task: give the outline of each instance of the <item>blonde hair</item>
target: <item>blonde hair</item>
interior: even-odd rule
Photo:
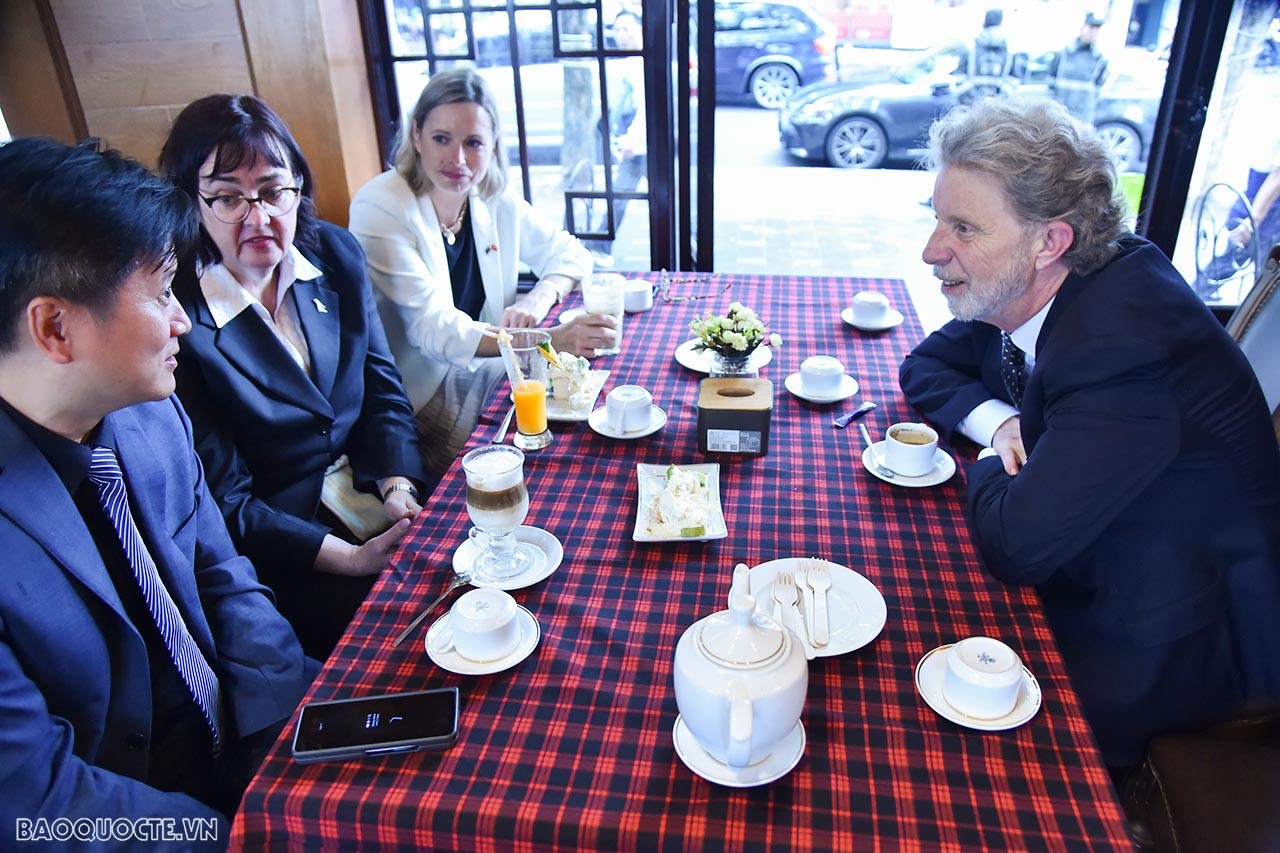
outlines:
[[[432,185],[422,165],[420,156],[414,146],[414,136],[420,133],[427,116],[435,107],[453,103],[475,103],[488,114],[494,134],[494,151],[486,172],[477,185],[480,196],[486,200],[492,200],[504,192],[507,182],[508,161],[501,139],[496,104],[492,91],[482,76],[469,67],[440,72],[433,76],[425,86],[407,120],[403,123],[398,135],[393,165],[417,195],[430,191]]]
[[[1076,122],[1059,103],[1046,99],[1024,102],[989,97],[967,107],[958,107],[932,125],[929,150],[923,161],[926,168],[958,167],[981,171],[998,180],[1015,213],[1028,223],[1042,223],[1056,220],[1068,223],[1074,231],[1074,242],[1061,258],[1072,272],[1086,274],[1105,266],[1117,252],[1119,240],[1130,233],[1124,222],[1125,200],[1117,184],[1115,168],[1106,145],[1092,128]]]

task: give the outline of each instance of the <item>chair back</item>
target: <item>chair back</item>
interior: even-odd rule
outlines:
[[[1271,248],[1261,275],[1241,305],[1233,314],[1226,329],[1238,343],[1251,364],[1260,383],[1268,405],[1272,412],[1277,436],[1280,441],[1280,299],[1275,295],[1280,287],[1280,245]]]

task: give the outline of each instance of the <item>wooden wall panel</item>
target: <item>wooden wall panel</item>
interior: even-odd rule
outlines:
[[[44,31],[36,0],[0,0],[0,108],[12,136],[39,135],[48,136],[70,144],[78,140],[77,123],[80,111],[72,92],[69,99],[59,79],[60,46],[51,45]]]

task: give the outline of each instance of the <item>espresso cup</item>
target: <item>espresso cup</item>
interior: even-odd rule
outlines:
[[[816,396],[827,396],[837,394],[840,389],[844,375],[844,365],[840,360],[831,356],[819,355],[806,358],[800,365],[801,386],[806,393]]]
[[[650,310],[653,305],[653,288],[649,281],[642,279],[627,279],[624,288],[624,308],[626,313],[639,313]]]
[[[475,662],[487,662],[499,660],[508,656],[516,649],[520,638],[517,604],[512,596],[503,590],[477,587],[459,597],[451,608],[449,622],[434,640],[432,650],[443,653],[453,648],[461,656]]]
[[[853,298],[851,308],[852,319],[856,325],[875,326],[883,325],[888,320],[890,308],[888,300],[883,294],[875,291],[863,291],[856,294]]]
[[[942,691],[945,699],[952,707],[969,717],[988,720],[1000,718],[1010,713],[1016,705],[1023,678],[1023,666],[1017,653],[1002,641],[983,636],[975,636],[961,640],[947,650],[947,669],[944,676]]]
[[[924,423],[899,423],[888,427],[883,454],[883,464],[896,474],[908,477],[922,477],[933,471],[935,467],[935,453],[938,441],[938,434],[934,429]]]
[[[644,428],[649,424],[652,405],[652,395],[643,387],[636,385],[622,385],[614,388],[607,394],[605,402],[606,422],[609,428],[616,433],[624,433],[636,431]]]

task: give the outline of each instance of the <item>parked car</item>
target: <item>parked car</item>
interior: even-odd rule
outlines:
[[[836,81],[812,85],[797,91],[779,114],[780,144],[794,155],[807,160],[822,160],[839,168],[878,168],[889,160],[905,161],[923,155],[931,123],[957,105],[962,76],[956,72],[969,47],[964,44],[951,44],[931,50],[898,67],[863,70]],[[1149,58],[1135,61],[1123,57],[1113,64],[1113,73],[1099,99],[1094,124],[1110,147],[1120,171],[1134,171],[1145,163],[1164,82],[1164,63]],[[1045,96],[1048,65],[1054,56],[1050,52],[1028,60],[1024,55],[1014,64],[1022,70],[1013,97]]]
[[[719,0],[715,4],[715,31],[716,89],[718,98],[725,100],[748,98],[760,107],[778,109],[784,106],[788,98],[802,86],[831,78],[833,74],[836,43],[835,29],[824,17],[807,5],[789,0]]]

